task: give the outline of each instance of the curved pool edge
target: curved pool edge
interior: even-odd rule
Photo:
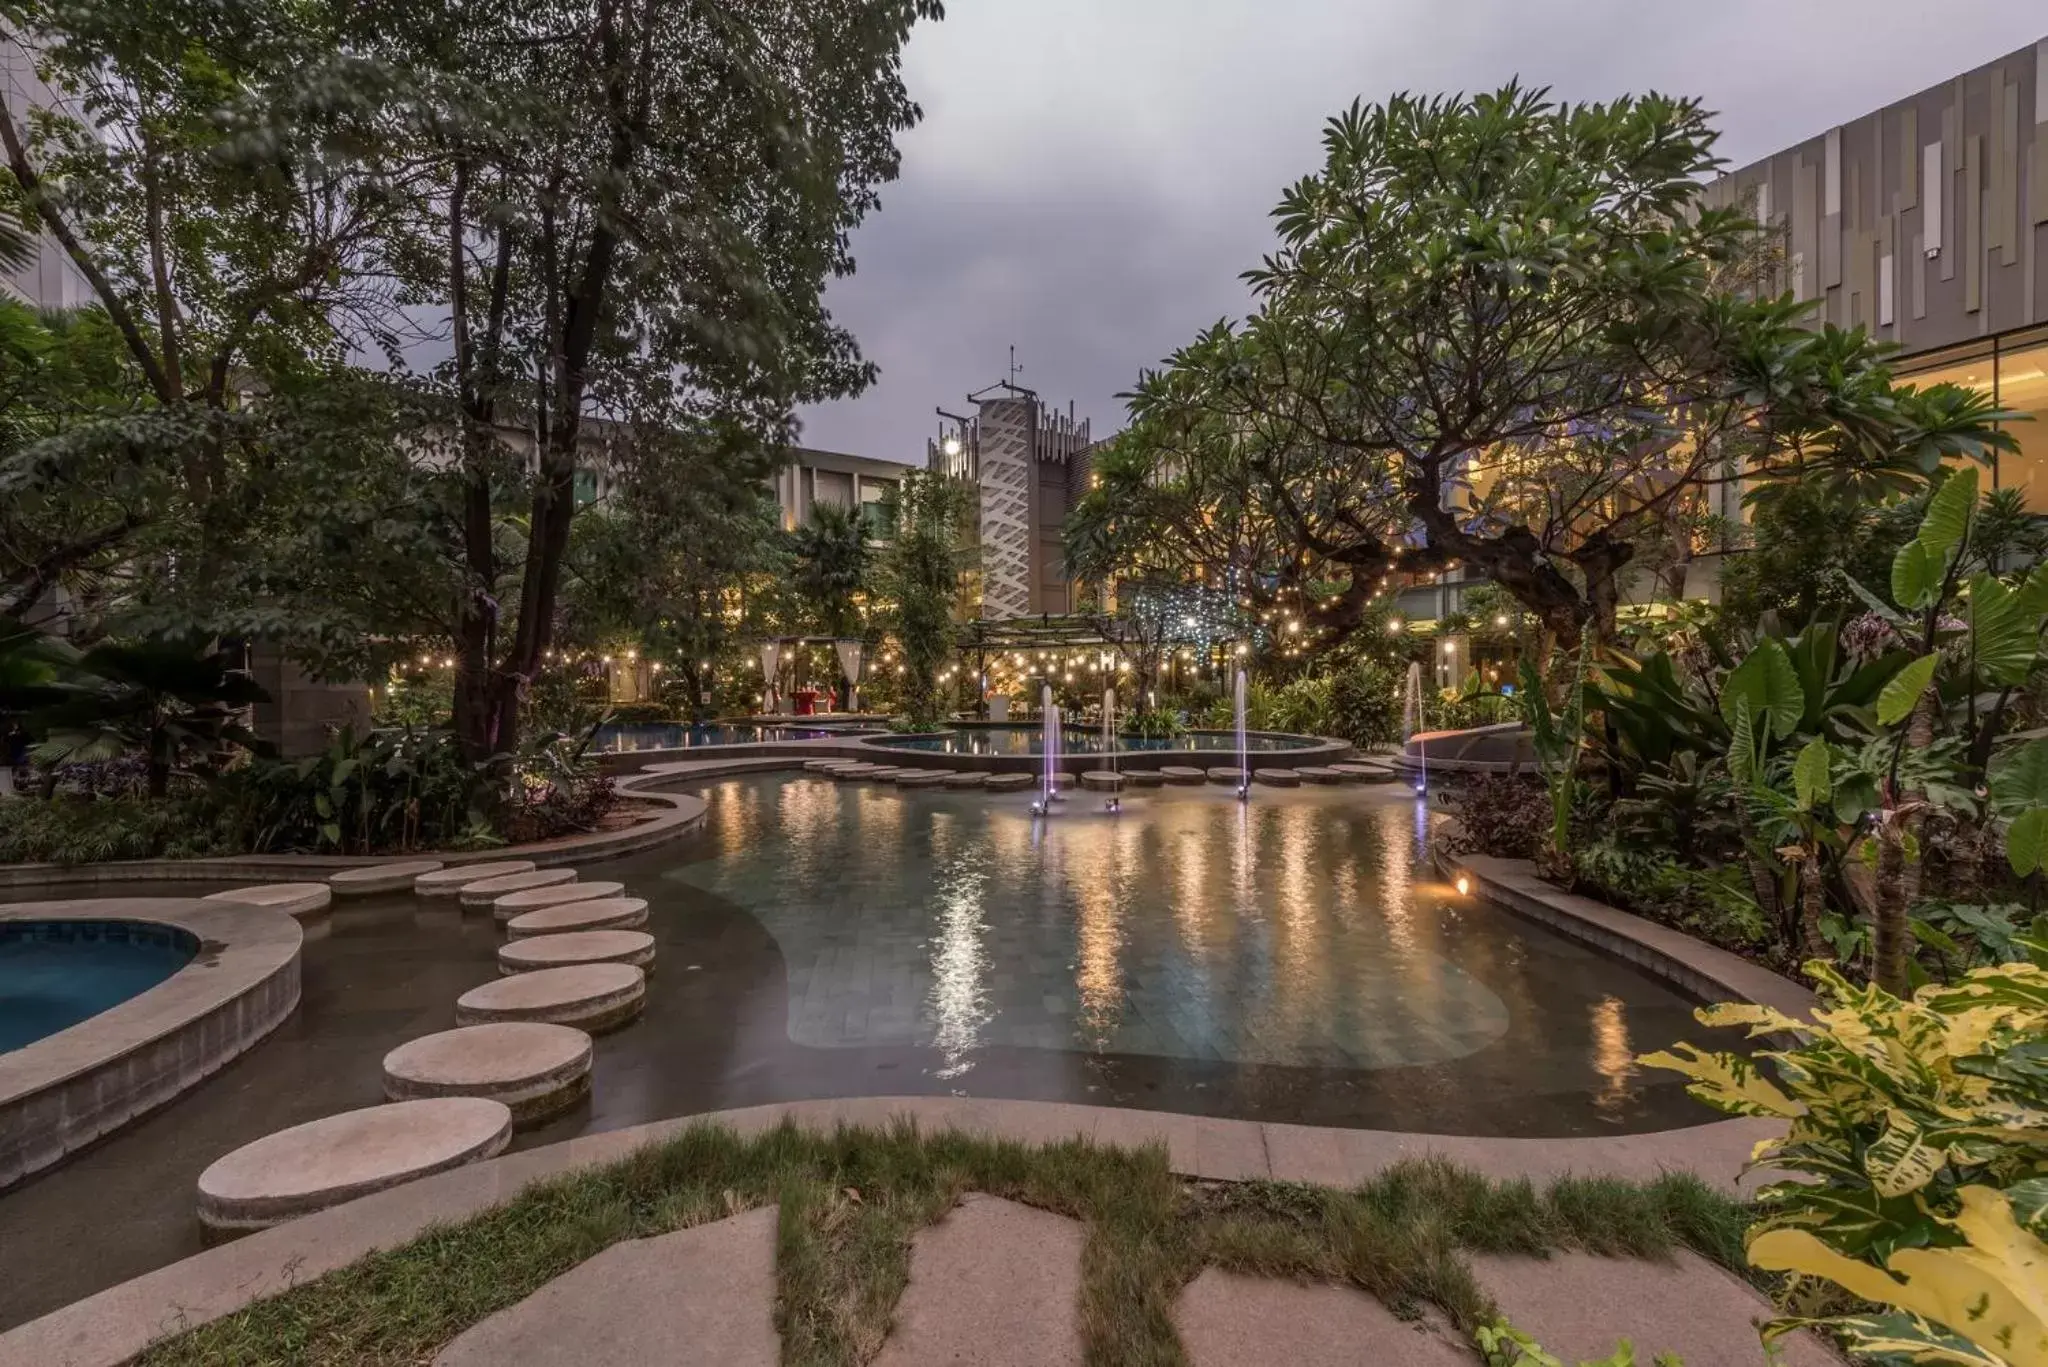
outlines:
[[[378,1251],[402,1245],[434,1225],[460,1221],[515,1198],[526,1186],[583,1168],[615,1162],[694,1124],[719,1125],[750,1136],[789,1120],[808,1129],[829,1129],[842,1124],[880,1126],[906,1118],[926,1131],[953,1130],[1035,1144],[1081,1136],[1112,1146],[1164,1145],[1175,1173],[1217,1181],[1274,1180],[1350,1186],[1400,1161],[1437,1156],[1496,1178],[1546,1179],[1571,1174],[1645,1179],[1684,1170],[1731,1191],[1755,1141],[1774,1132],[1772,1121],[1736,1120],[1638,1135],[1558,1139],[1494,1139],[1286,1125],[1064,1103],[961,1098],[884,1096],[773,1104],[683,1117],[590,1135],[444,1172],[251,1235],[146,1273],[0,1334],[0,1363],[35,1363],[45,1367],[119,1367],[160,1338],[200,1326]]]
[[[1794,1018],[1811,1020],[1817,1003],[1814,993],[1770,970],[1685,933],[1560,888],[1542,879],[1529,861],[1445,852],[1440,831],[1431,846],[1436,864],[1449,882],[1466,876],[1475,895],[1668,982],[1703,1003],[1731,1000],[1769,1007]]]
[[[200,947],[193,959],[162,982],[95,1015],[0,1057],[0,1192],[178,1097],[273,1032],[299,1004],[302,929],[294,919],[276,911],[196,899],[116,897],[0,905],[0,920],[141,922],[172,927],[195,937]]]

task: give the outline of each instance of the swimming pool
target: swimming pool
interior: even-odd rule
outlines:
[[[0,1053],[14,1050],[77,1024],[163,982],[193,959],[199,947],[196,937],[175,927],[128,921],[0,921],[0,1027]]]
[[[875,743],[895,748],[959,755],[1037,755],[1043,753],[1043,728],[1034,726],[977,725],[942,734],[890,736]],[[1162,751],[1209,751],[1234,754],[1238,748],[1234,732],[1193,731],[1169,738],[1116,737],[1114,749],[1119,752]],[[1246,749],[1254,754],[1304,749],[1325,744],[1317,738],[1273,733],[1247,733]],[[1070,728],[1062,732],[1061,747],[1063,754],[1101,754],[1107,752],[1100,731]]]
[[[1426,858],[1427,810],[1396,788],[1258,789],[1247,805],[1218,785],[1127,794],[1113,816],[1094,795],[1074,793],[1050,820],[1031,817],[1030,795],[901,788],[778,771],[695,783],[708,805],[703,826],[669,844],[579,871],[647,899],[659,959],[642,1018],[598,1040],[589,1101],[514,1139],[515,1150],[679,1115],[785,1100],[919,1094],[1077,1102],[1253,1120],[1455,1135],[1542,1137],[1640,1133],[1718,1118],[1685,1095],[1680,1077],[1641,1070],[1635,1056],[1701,1035],[1688,998],[1660,980],[1438,882]],[[450,1026],[456,996],[495,977],[500,934],[492,918],[406,895],[363,898],[308,929],[299,1010],[271,1036],[176,1102],[0,1197],[0,1247],[36,1246],[39,1257],[0,1282],[0,1328],[201,1249],[190,1191],[206,1163],[271,1131],[383,1100],[381,1058],[400,1043]],[[120,1209],[119,1222],[76,1222],[85,1208]]]
[[[593,739],[592,750],[599,753],[621,753],[656,750],[682,750],[724,745],[821,738],[841,733],[832,728],[786,725],[646,723],[626,723],[600,727]]]

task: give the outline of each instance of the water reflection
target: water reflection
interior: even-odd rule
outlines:
[[[1592,1065],[1606,1083],[1593,1097],[1595,1108],[1603,1113],[1620,1113],[1633,1099],[1637,1089],[1635,1085],[1639,1070],[1636,1063],[1637,1051],[1631,1046],[1625,1003],[1610,995],[1594,1004],[1592,1010],[1593,1052]]]
[[[1051,819],[1031,819],[1025,794],[1013,799],[813,780],[750,779],[719,786],[774,795],[767,802],[720,794],[711,805],[716,857],[688,862],[672,872],[750,910],[776,938],[789,976],[789,1037],[813,1048],[906,1045],[938,1048],[947,1070],[965,1070],[975,1050],[995,1046],[1351,1069],[1437,1064],[1488,1048],[1507,1032],[1511,1010],[1486,970],[1506,959],[1493,945],[1442,944],[1442,922],[1459,914],[1451,901],[1416,894],[1411,802],[1371,803],[1332,793],[1239,802],[1219,789],[1127,799],[1120,815],[1071,799]]]

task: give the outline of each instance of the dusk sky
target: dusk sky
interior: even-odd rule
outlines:
[[[906,80],[926,119],[903,139],[904,172],[854,239],[858,273],[833,285],[829,302],[882,372],[864,396],[806,413],[803,445],[920,462],[938,404],[959,411],[966,393],[1002,378],[1014,343],[1024,383],[1063,409],[1071,399],[1101,436],[1123,425],[1116,393],[1202,326],[1247,309],[1239,276],[1274,243],[1267,215],[1285,185],[1318,166],[1322,122],[1358,96],[1490,89],[1515,76],[1586,101],[1649,88],[1701,96],[1719,115],[1721,154],[1739,166],[2048,35],[2048,9],[2013,0],[1724,0],[1703,4],[1626,0],[949,0],[946,21],[920,29],[907,48]]]

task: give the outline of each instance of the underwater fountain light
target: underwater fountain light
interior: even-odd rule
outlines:
[[[1470,895],[1470,880],[1468,876],[1461,874],[1455,880],[1456,889],[1460,895]]]

